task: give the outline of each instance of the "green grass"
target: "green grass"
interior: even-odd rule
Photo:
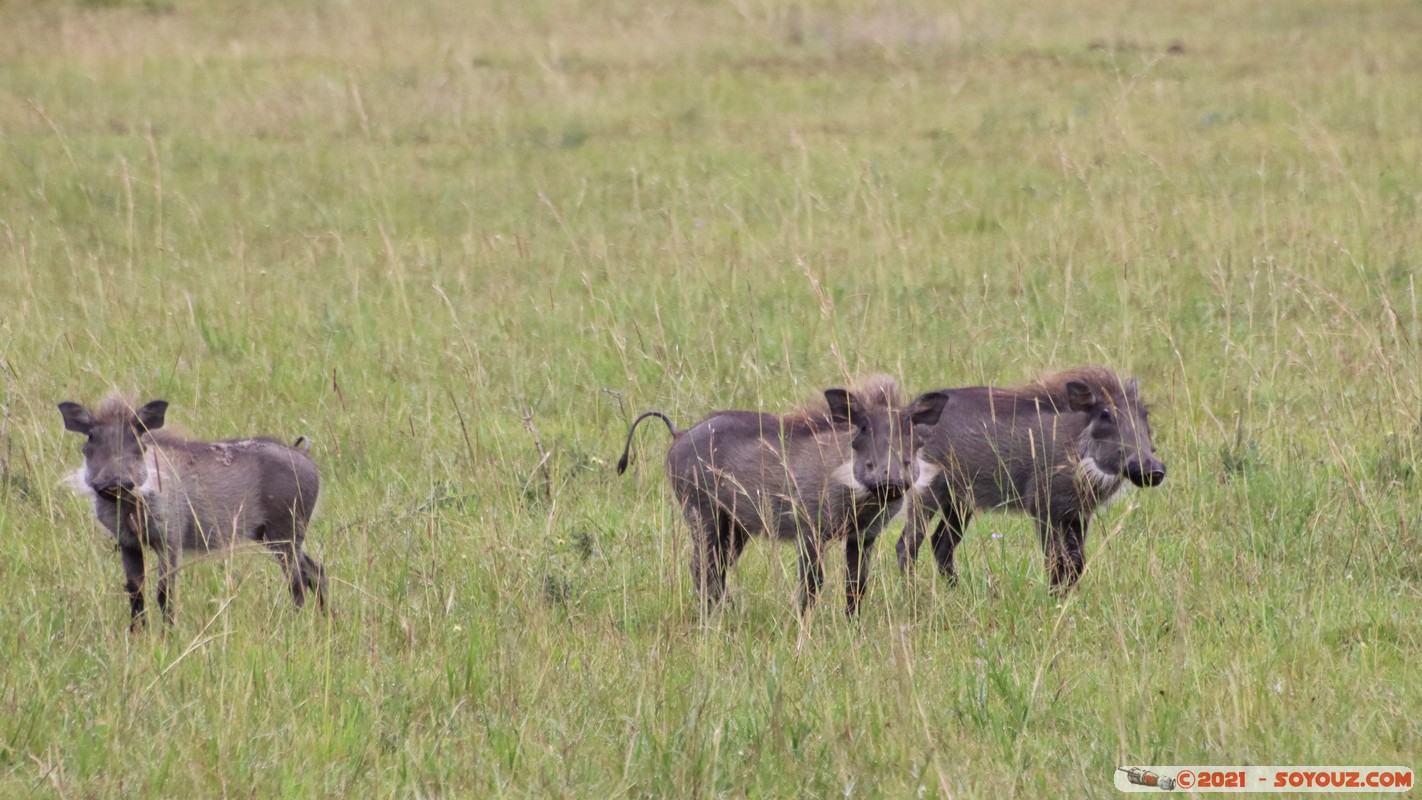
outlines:
[[[504,796],[1109,797],[1118,764],[1421,764],[1422,644],[1422,376],[1418,282],[1422,275],[1422,86],[1414,2],[1332,3],[904,2],[279,3],[60,2],[0,6],[0,796]],[[1046,367],[1104,362],[1142,378],[1169,480],[1105,510],[1088,537],[1089,573],[1065,603],[1048,595],[1036,535],[1022,517],[980,516],[960,552],[961,586],[939,582],[927,557],[907,584],[892,565],[897,523],[881,545],[862,618],[845,621],[837,551],[818,610],[797,619],[793,549],[757,542],[732,574],[729,606],[702,623],[686,571],[688,541],[659,470],[664,434],[644,434],[630,478],[611,474],[632,414],[660,407],[684,425],[717,407],[785,409],[858,374],[891,371],[912,389],[1028,380]],[[119,560],[85,504],[57,483],[81,458],[53,405],[117,390],[171,400],[170,421],[200,436],[311,435],[326,483],[310,542],[332,575],[335,616],[294,612],[274,562],[245,552],[184,567],[173,630],[128,636]]]

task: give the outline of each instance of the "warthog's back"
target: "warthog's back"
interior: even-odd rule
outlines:
[[[1082,423],[1075,415],[1061,415],[1048,399],[1006,389],[971,387],[947,390],[950,400],[945,412],[925,438],[919,457],[924,463],[941,470],[946,480],[978,508],[1019,505],[1032,483],[1049,477],[1069,462],[1068,446],[1081,434]]]
[[[785,417],[753,412],[733,411],[715,414],[681,435],[668,452],[667,469],[674,490],[682,503],[708,513],[714,508],[731,514],[735,521],[750,531],[788,539],[796,536],[806,521],[829,514],[828,507],[847,500],[848,488],[832,479],[844,458],[842,435],[830,429],[818,430],[801,417]]]
[[[152,524],[166,537],[179,536],[184,549],[207,550],[245,538],[266,538],[270,532],[298,539],[313,511],[319,494],[319,471],[307,454],[274,439],[259,438],[206,442],[186,441],[159,435],[148,436],[148,478],[138,490],[146,501]]]

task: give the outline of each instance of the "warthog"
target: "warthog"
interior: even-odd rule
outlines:
[[[666,415],[653,411],[639,416],[631,426],[617,472],[625,472],[635,429],[645,419],[656,416],[668,426],[674,440],[665,460],[671,484],[692,533],[691,575],[707,610],[717,605],[724,592],[726,574],[752,535],[766,535],[798,544],[802,612],[808,609],[824,579],[820,553],[831,540],[846,539],[848,614],[854,614],[866,585],[873,544],[884,525],[897,513],[918,476],[916,426],[930,426],[937,421],[947,398],[941,393],[927,393],[906,407],[898,402],[896,383],[879,376],[854,392],[836,388],[824,391],[825,405],[781,416],[745,411],[719,411],[688,430],[678,430]]]
[[[308,590],[314,590],[320,607],[325,608],[326,581],[322,567],[302,550],[306,528],[319,492],[319,470],[302,448],[264,437],[213,442],[189,441],[162,430],[168,402],[156,400],[135,409],[122,399],[110,398],[93,411],[71,401],[58,404],[66,430],[85,435],[84,466],[71,475],[70,484],[92,498],[99,521],[115,536],[122,557],[131,612],[131,631],[140,628],[144,619],[144,545],[156,552],[160,563],[156,599],[168,623],[173,619],[171,586],[182,550],[207,552],[245,541],[261,543],[274,554],[285,570],[296,605],[303,606]]]
[[[897,547],[900,567],[907,571],[914,562],[929,521],[941,514],[932,538],[933,550],[941,573],[955,579],[953,555],[974,509],[1007,509],[1024,511],[1037,521],[1053,590],[1071,589],[1084,569],[1083,543],[1091,514],[1124,487],[1125,479],[1141,487],[1154,486],[1165,480],[1166,467],[1155,455],[1146,405],[1140,400],[1137,380],[1122,381],[1112,370],[1096,367],[1082,367],[1047,375],[1041,382],[1015,389],[977,387],[943,390],[949,399],[947,409],[932,430],[923,432],[924,442],[919,454],[923,479],[910,504],[907,524]]]

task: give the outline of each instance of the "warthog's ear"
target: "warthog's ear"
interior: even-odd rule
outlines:
[[[916,426],[931,426],[937,423],[945,409],[950,399],[948,394],[942,391],[934,391],[923,394],[915,400],[910,409],[910,416],[912,424]]]
[[[1078,381],[1069,381],[1066,385],[1067,398],[1069,406],[1073,411],[1088,412],[1095,408],[1099,401],[1094,391],[1085,383]]]
[[[60,402],[57,407],[62,414],[65,430],[81,434],[88,434],[94,425],[94,421],[91,412],[82,405],[72,402]]]
[[[147,431],[157,430],[163,427],[165,419],[165,413],[169,403],[162,400],[153,400],[136,410],[136,418],[140,426]]]
[[[1124,389],[1128,396],[1137,396],[1139,393],[1140,380],[1136,377],[1131,377],[1125,384]]]
[[[859,414],[855,411],[860,405],[857,397],[847,390],[838,388],[825,390],[824,395],[828,406],[830,419],[836,424],[846,425],[851,423],[851,417]]]

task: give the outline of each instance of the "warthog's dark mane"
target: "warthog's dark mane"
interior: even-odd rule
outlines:
[[[118,394],[110,394],[101,400],[91,411],[95,424],[100,426],[129,424],[135,420],[137,406],[130,397]]]
[[[885,374],[875,374],[861,380],[848,388],[864,405],[863,411],[867,412],[880,409],[892,411],[902,408],[899,397],[899,388],[895,379]],[[828,405],[822,394],[784,415],[782,419],[786,425],[804,425],[816,431],[836,427],[830,418]]]
[[[1136,405],[1140,403],[1133,381],[1123,380],[1114,370],[1099,366],[1083,366],[1045,373],[1038,380],[1013,390],[1023,395],[1048,401],[1055,407],[1062,410],[1069,408],[1067,385],[1073,381],[1084,383],[1093,389],[1098,395],[1108,399],[1115,406]]]
[[[189,438],[180,426],[176,427],[166,424],[162,429],[154,431],[146,431],[137,423],[136,414],[142,404],[134,402],[131,396],[114,392],[100,400],[91,410],[95,426],[118,425],[132,425],[138,428],[140,434],[146,434],[153,440],[167,444],[185,442]]]

